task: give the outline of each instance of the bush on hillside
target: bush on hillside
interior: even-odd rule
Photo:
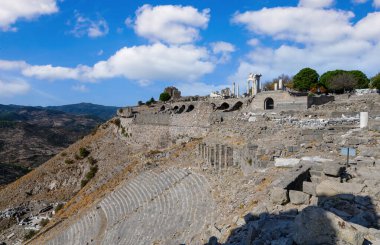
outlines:
[[[79,155],[82,159],[83,158],[87,157],[90,153],[90,151],[83,147],[82,146],[79,150]]]
[[[169,93],[165,92],[164,92],[160,94],[159,99],[160,101],[164,102],[169,101],[171,97]]]

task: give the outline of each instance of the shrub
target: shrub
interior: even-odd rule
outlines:
[[[314,85],[318,84],[319,75],[318,74],[316,71],[310,68],[305,68],[301,70],[294,76],[293,80],[293,84],[294,88],[300,91],[308,91]]]
[[[82,159],[83,158],[87,157],[90,153],[90,151],[83,147],[82,146],[79,150],[79,155]]]
[[[138,101],[138,105],[141,106],[145,104],[141,101]]]
[[[371,79],[371,87],[376,89],[380,89],[380,73],[377,74],[377,75],[372,78]]]
[[[75,162],[71,159],[66,159],[65,162],[67,164],[72,164]]]
[[[64,207],[64,204],[60,203],[56,206],[55,211],[56,213]]]
[[[40,224],[40,226],[44,227],[45,226],[49,223],[49,219],[42,219],[39,224]]]
[[[81,180],[81,188],[82,188],[90,181],[88,179],[85,179]]]
[[[25,240],[28,240],[32,238],[37,232],[38,231],[32,230],[28,230],[30,231],[26,233],[24,237]]]
[[[150,105],[156,102],[154,98],[152,96],[152,98],[145,103],[145,104],[149,106]]]
[[[89,172],[87,173],[85,177],[89,180],[93,178],[98,170],[98,166],[96,165],[91,167]]]
[[[116,119],[112,121],[117,127],[120,127],[121,123],[120,118],[116,118]]]
[[[63,157],[64,157],[68,154],[66,152],[62,152],[61,155]]]
[[[164,92],[160,94],[159,99],[159,100],[164,102],[169,101],[171,97],[169,93],[165,92]]]
[[[77,154],[74,155],[75,160],[80,160],[82,158]]]
[[[93,165],[97,163],[97,159],[96,161],[93,157],[89,156],[91,157],[87,157],[89,158],[87,159],[90,165]]]

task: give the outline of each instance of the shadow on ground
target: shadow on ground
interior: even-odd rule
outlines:
[[[292,209],[274,214],[270,214],[266,212],[254,214],[248,213],[244,218],[245,224],[232,230],[224,245],[240,244],[253,245],[290,245],[340,244],[374,244],[364,238],[366,235],[365,228],[379,228],[379,217],[376,213],[371,197],[367,196],[357,196],[349,194],[343,194],[330,197],[319,197],[317,206],[308,206],[300,212],[296,209]],[[216,237],[211,237],[206,245],[221,245]]]

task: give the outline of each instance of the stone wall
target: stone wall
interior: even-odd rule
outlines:
[[[256,95],[251,104],[251,108],[252,110],[261,111],[265,109],[265,104],[266,100],[270,98],[273,99],[274,103],[274,110],[303,110],[307,109],[307,105],[308,105],[306,96],[293,96],[288,93],[289,92],[283,91],[265,91]]]
[[[323,96],[308,96],[307,102],[308,104],[308,108],[309,108],[313,105],[322,105],[335,100],[335,97],[333,96],[321,95]]]

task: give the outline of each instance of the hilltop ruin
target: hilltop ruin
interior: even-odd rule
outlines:
[[[1,227],[0,240],[9,243],[20,241],[26,229],[41,229],[27,244],[278,244],[376,244],[380,242],[379,220],[380,208],[380,150],[380,95],[300,96],[284,89],[273,91],[260,91],[258,83],[248,89],[249,97],[235,96],[235,88],[230,98],[182,97],[168,102],[124,108],[118,111],[118,116],[100,127],[94,135],[89,135],[26,176],[1,190],[0,214],[10,225]],[[80,147],[88,149],[89,155],[65,165],[66,158],[74,159]],[[95,164],[98,171],[81,187],[80,182]],[[65,204],[62,210],[56,212],[40,210],[49,205],[54,207],[59,203]],[[43,229],[37,222],[25,222],[26,216],[31,220],[51,219]],[[342,148],[356,150],[348,159]],[[11,217],[18,217],[19,227]]]

